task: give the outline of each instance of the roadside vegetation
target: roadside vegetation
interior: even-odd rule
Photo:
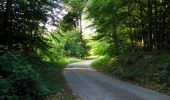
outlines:
[[[165,52],[149,52],[145,53],[145,52],[138,50],[140,51],[132,52],[131,53],[126,55],[113,57],[105,56],[100,57],[96,60],[93,62],[92,67],[96,69],[114,77],[121,79],[125,81],[128,81],[132,83],[140,85],[144,87],[152,89],[166,94],[170,95],[170,76],[169,78],[170,73],[169,69],[170,63],[169,64],[170,57],[169,53]]]
[[[93,19],[93,23],[91,26],[95,27],[96,33],[93,37],[89,45],[92,47],[91,54],[100,56],[97,60],[93,62],[93,67],[98,70],[118,78],[153,89],[170,95],[170,59],[169,48],[170,40],[169,36],[170,30],[169,31],[170,23],[170,12],[169,14],[170,2],[167,0],[127,0],[123,1],[119,0],[109,0],[106,2],[103,0],[90,0],[90,3],[88,7],[88,14],[86,18]]]
[[[73,96],[72,92],[68,87],[62,75],[62,70],[66,64],[73,62],[80,61],[80,59],[70,58],[72,59],[62,58],[63,59],[56,58],[57,60],[56,61],[52,61],[44,60],[39,56],[31,56],[25,55],[25,57],[21,54],[19,52],[8,50],[7,47],[1,46],[1,51],[2,55],[0,57],[0,67],[1,65],[0,74],[0,92],[1,94],[0,99],[4,100],[5,99],[9,100],[12,99],[21,100],[19,99],[26,100],[24,99],[31,100],[42,100],[46,98],[51,98],[50,95],[57,95],[54,100],[58,100],[61,98],[64,100],[72,100],[74,96]]]
[[[78,16],[75,16],[71,18],[66,14],[63,19],[57,18],[56,16],[61,14],[59,12],[55,12],[55,9],[64,10],[64,2],[45,0],[35,1],[29,0],[4,0],[0,2],[0,57],[0,100],[43,100],[47,99],[52,100],[73,100],[74,96],[72,92],[67,85],[62,74],[62,70],[66,64],[73,62],[81,61],[81,59],[88,55],[88,49],[86,46],[86,40],[82,38],[82,34],[80,30],[79,26],[74,26],[76,23],[68,22]],[[51,18],[53,25],[57,26],[57,30],[52,32],[48,31],[47,23]],[[68,2],[65,3],[67,7],[71,7],[67,4]],[[66,29],[67,24],[70,28]],[[55,23],[58,22],[58,24]]]
[[[170,48],[170,4],[169,0],[91,0],[63,0],[62,2],[59,0],[2,0],[0,3],[0,100],[40,100],[49,99],[70,100],[74,99],[74,96],[66,84],[62,75],[62,70],[66,64],[78,61],[90,55],[95,56],[100,56],[97,60],[93,62],[93,67],[108,74],[119,77],[119,78],[140,84],[149,88],[152,88],[159,91],[170,94],[170,56],[169,52]],[[87,27],[96,30],[90,37],[85,38],[83,37],[82,16],[92,23]],[[52,27],[56,27],[56,30],[48,30]]]

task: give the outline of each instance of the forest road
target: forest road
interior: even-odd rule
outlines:
[[[67,65],[63,72],[63,73],[68,84],[74,92],[75,92],[84,100],[170,100],[170,96],[167,96],[154,91],[128,83],[111,77],[96,71],[90,67],[92,60],[87,60],[85,61],[74,63]]]

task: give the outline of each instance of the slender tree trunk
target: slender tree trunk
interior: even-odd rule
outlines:
[[[148,35],[148,49],[151,50],[152,48],[152,7],[151,0],[148,0],[148,12],[149,22]]]
[[[154,0],[155,9],[154,7],[155,11],[155,49],[158,50],[159,49],[158,44],[159,44],[158,37],[159,33],[158,35],[158,27],[157,14],[158,13],[157,10],[157,0]]]
[[[81,34],[83,34],[82,29],[82,13],[80,13],[79,18],[80,16],[79,22],[80,20],[80,29],[81,41],[83,39],[83,35]]]
[[[145,49],[146,47],[146,42],[145,37],[146,39],[144,31],[144,25],[143,16],[144,16],[142,8],[143,6],[141,0],[139,0],[140,11],[141,25],[141,32],[140,32],[142,35],[142,41],[141,39],[142,43],[142,45],[143,45]]]
[[[170,50],[170,1],[168,0],[166,0],[164,1],[165,5],[164,3],[165,7],[164,5],[165,9],[165,13],[164,11],[165,15],[164,16],[165,25],[164,23],[165,30],[164,34],[165,32],[165,35],[166,39],[165,37],[166,41],[164,44],[168,50],[169,48]]]
[[[11,21],[12,7],[12,0],[7,0],[6,3],[6,9],[4,15],[4,20],[3,24],[5,31],[5,35],[4,39],[6,39],[5,42],[5,43],[8,47],[9,43],[9,38],[11,37],[9,37],[11,33],[11,27],[10,23]]]
[[[83,38],[82,25],[82,14],[81,12],[79,16],[80,20],[79,18],[80,24],[80,30],[79,28],[80,32],[80,35],[81,41],[80,41],[82,45],[83,43]],[[82,58],[82,54],[80,54],[81,59]]]
[[[135,46],[134,41],[134,36],[132,30],[132,16],[130,6],[128,6],[129,19],[128,28],[129,26],[129,36],[131,40],[132,47],[134,47]]]
[[[167,1],[169,0],[164,0],[164,2],[163,6],[164,6],[163,19],[161,26],[162,25],[161,33],[162,35],[161,39],[162,37],[161,42],[161,48],[164,48],[164,45],[166,45],[166,37],[165,39],[166,35],[166,32],[165,34],[166,28],[166,20],[167,16],[166,18],[167,14],[167,7],[166,7],[168,2]]]

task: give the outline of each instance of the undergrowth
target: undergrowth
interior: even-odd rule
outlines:
[[[61,100],[60,97],[62,97],[62,100],[72,100],[72,95],[68,89],[64,89],[67,90],[60,93],[60,92],[63,88],[67,88],[66,83],[63,76],[62,75],[62,70],[66,64],[73,62],[79,61],[81,60],[73,58],[71,59],[58,59],[51,61],[46,61],[41,58],[43,57],[33,56],[22,56],[22,54],[18,52],[10,50],[5,46],[0,45],[0,100],[43,100],[47,99],[52,95],[57,94],[61,94],[54,99],[57,100]]]
[[[99,58],[95,61],[92,64],[95,69],[102,71],[110,75],[116,76],[124,80],[134,82],[143,86],[149,88],[156,90],[160,92],[165,93],[170,95],[170,54],[166,52],[145,52],[141,50],[137,50],[139,51],[133,52],[122,56],[116,57],[110,57],[106,56],[101,58]]]
[[[32,58],[28,58],[30,63],[33,63],[34,65],[35,70],[42,75],[43,79],[43,83],[44,81],[46,85],[50,91],[50,93],[52,94],[48,95],[47,100],[73,100],[74,97],[73,96],[71,92],[67,87],[67,85],[62,74],[62,70],[66,64],[71,62],[80,61],[77,59],[73,59],[75,60],[70,59],[69,61],[69,59],[65,60],[63,59],[62,63],[61,61],[57,62],[48,62],[44,61],[39,58],[35,57],[30,57]]]
[[[25,58],[18,53],[12,51],[8,51],[6,48],[6,47],[1,48],[0,53],[1,51],[0,60],[0,100],[41,100],[45,99],[46,96],[50,94],[50,90],[42,80],[43,80],[41,76],[33,67]]]

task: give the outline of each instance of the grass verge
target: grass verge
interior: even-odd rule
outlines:
[[[136,84],[152,89],[156,90],[156,91],[164,93],[170,95],[170,54],[166,52],[148,52],[140,51],[141,50],[134,52],[130,53],[127,55],[116,57],[110,57],[106,56],[98,58],[97,60],[93,62],[92,66],[96,69],[110,75],[115,77],[115,76],[119,78]]]
[[[35,69],[39,72],[43,79],[43,80],[47,86],[51,91],[51,95],[46,99],[49,100],[74,100],[75,97],[76,99],[76,95],[74,94],[73,93],[66,83],[64,78],[62,74],[62,71],[65,65],[69,63],[80,61],[80,60],[75,58],[67,59],[63,60],[65,59],[58,61],[60,62],[46,62],[36,57],[33,57],[29,58],[30,63],[32,63],[33,64]]]

